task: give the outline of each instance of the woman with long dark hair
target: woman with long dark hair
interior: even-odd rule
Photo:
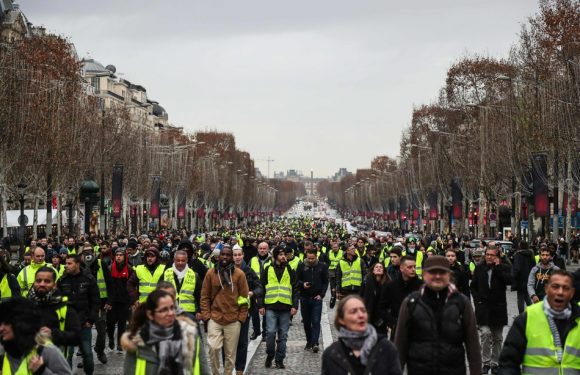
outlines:
[[[375,263],[369,270],[366,277],[361,290],[361,295],[363,298],[368,314],[368,320],[370,324],[372,324],[379,333],[386,333],[387,329],[386,322],[383,317],[383,313],[379,309],[381,296],[383,295],[382,291],[384,287],[390,280],[389,276],[388,276],[382,263]]]
[[[127,353],[124,366],[123,374],[154,375],[184,374],[195,375],[209,374],[206,362],[200,359],[203,348],[196,323],[184,316],[176,317],[176,304],[172,295],[163,290],[156,290],[149,294],[145,302],[140,305],[135,311],[131,322],[129,331],[124,333],[121,340],[121,345]]]
[[[4,301],[0,305],[0,342],[4,348],[5,353],[2,365],[2,374],[39,374],[48,375],[57,374],[61,375],[72,374],[70,367],[60,350],[50,342],[51,338],[39,333],[42,321],[33,301],[18,297]]]

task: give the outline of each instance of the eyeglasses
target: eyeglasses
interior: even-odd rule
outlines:
[[[155,313],[164,314],[168,314],[170,312],[175,312],[176,309],[174,305],[173,305],[160,309],[155,310]]]

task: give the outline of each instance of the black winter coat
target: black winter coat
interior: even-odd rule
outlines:
[[[383,318],[388,326],[392,328],[396,326],[401,305],[404,299],[413,292],[418,290],[424,282],[416,277],[407,282],[401,277],[388,283],[387,283],[382,290],[379,300],[379,310],[384,314]]]
[[[257,274],[244,262],[242,266],[242,270],[244,271],[248,285],[249,291],[253,292],[253,296],[251,300],[251,309],[258,309],[263,307],[257,303],[262,301],[264,294],[264,289]]]
[[[127,287],[127,282],[134,272],[133,268],[129,264],[128,269],[128,278],[112,278],[112,265],[107,267],[108,272],[104,274],[106,281],[108,298],[106,303],[111,304],[116,303],[114,304],[124,303],[128,305],[130,304],[130,298]]]
[[[467,297],[470,298],[470,286],[469,284],[470,276],[469,272],[461,263],[457,262],[451,266],[451,270],[453,275],[455,285],[456,285],[457,289]]]
[[[491,268],[484,262],[477,265],[474,271],[471,286],[471,290],[475,306],[476,321],[479,326],[484,326],[499,327],[507,325],[508,321],[506,293],[507,285],[512,284],[512,278],[510,266],[503,264],[492,267],[491,288],[488,283],[488,270]]]
[[[361,295],[363,298],[368,314],[368,321],[376,328],[379,333],[386,333],[386,321],[383,313],[380,309],[380,299],[383,295],[382,291],[386,286],[386,284],[378,284],[373,274],[368,275],[361,291]]]
[[[512,274],[513,279],[512,290],[517,291],[527,291],[527,287],[528,277],[531,270],[536,263],[534,257],[532,250],[528,249],[523,249],[516,252],[513,259]]]
[[[62,302],[61,293],[57,291],[50,302],[44,303],[37,303],[37,308],[40,313],[42,326],[47,327],[51,329],[52,343],[57,346],[76,346],[80,344],[80,340],[81,324],[76,310],[70,305],[67,308],[64,324],[64,331],[60,331],[60,322],[56,310],[65,305],[66,302]]]
[[[397,351],[394,345],[383,335],[379,335],[376,343],[367,361],[365,372],[357,373],[350,363],[349,358],[350,350],[343,344],[341,340],[335,342],[324,351],[322,358],[322,375],[364,375],[371,374],[392,375],[390,374],[402,375],[402,371],[400,365]]]
[[[318,295],[323,299],[328,288],[329,280],[328,264],[319,261],[315,267],[308,267],[302,261],[297,268],[297,272],[298,284],[301,298],[311,298]],[[310,282],[310,287],[307,289],[304,288],[304,282]]]
[[[466,374],[464,342],[465,331],[462,320],[465,307],[469,302],[463,294],[454,292],[443,306],[440,315],[436,315],[433,310],[425,301],[418,290],[410,295],[408,307],[410,318],[407,328],[408,334],[407,368],[409,374]]]
[[[75,275],[66,273],[58,280],[58,288],[63,294],[69,298],[69,306],[72,306],[78,314],[81,326],[88,322],[91,324],[95,323],[98,317],[98,312],[101,304],[98,287],[95,278],[87,271],[82,271]]]

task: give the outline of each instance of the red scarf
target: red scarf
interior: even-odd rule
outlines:
[[[120,271],[117,268],[117,262],[113,262],[112,267],[111,276],[114,278],[127,278],[129,277],[128,272],[128,263],[129,262],[125,261],[123,267]]]

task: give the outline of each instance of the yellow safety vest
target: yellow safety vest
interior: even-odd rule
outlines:
[[[522,374],[552,374],[556,375],[577,374],[580,368],[580,318],[576,319],[576,326],[568,333],[564,348],[558,348],[555,346],[553,336],[546,316],[544,312],[544,301],[530,306],[526,310],[527,315],[526,332],[527,345],[523,360],[523,369]],[[558,351],[561,350],[561,362],[558,358]]]
[[[295,271],[296,271],[298,266],[300,262],[300,259],[298,257],[294,257],[291,261],[288,262],[288,265]]]
[[[200,364],[200,340],[198,336],[196,347],[196,355],[195,362],[192,369],[192,375],[201,375]],[[135,375],[145,375],[146,373],[147,362],[144,358],[137,357],[135,369]]]
[[[4,300],[8,299],[12,297],[12,292],[9,285],[8,278],[8,274],[5,274],[0,283],[0,300]]]
[[[339,262],[343,257],[343,251],[339,249],[336,253],[332,250],[328,253],[328,257],[330,261],[329,270],[335,270]]]
[[[106,284],[103,271],[103,267],[101,259],[98,259],[98,265],[99,267],[97,273],[97,279],[96,277],[97,284],[99,291],[100,298],[107,298],[108,295],[107,292]]]
[[[177,293],[176,299],[180,307],[186,312],[191,313],[195,313],[197,310],[194,294],[196,286],[196,273],[192,269],[188,269],[182,283],[181,289],[178,293],[174,275],[173,268],[167,268],[164,273],[164,280],[172,283]]]
[[[255,272],[258,277],[258,280],[261,276],[261,272],[260,261],[258,257],[259,256],[255,256],[251,258],[250,263],[250,268]],[[269,259],[263,264],[263,268],[271,264],[271,259]]]
[[[44,262],[40,265],[33,263],[23,268],[18,275],[17,279],[19,283],[21,289],[21,293],[22,297],[27,297],[30,289],[34,285],[35,277],[36,273],[41,267],[46,266],[53,268],[51,264],[46,264],[48,263]],[[59,276],[57,272],[57,281],[58,281]]]
[[[139,280],[139,302],[142,303],[147,299],[148,295],[156,289],[158,281],[160,280],[163,275],[164,270],[163,265],[159,264],[155,270],[154,274],[152,275],[145,265],[140,265],[135,268],[136,275]]]
[[[476,265],[474,262],[470,262],[469,267],[471,273],[473,273],[475,269]]]
[[[65,327],[67,311],[68,311],[67,306],[68,297],[65,296],[61,299],[64,303],[64,305],[55,310],[58,318],[59,324],[59,330],[63,332],[65,331]],[[60,349],[66,359],[68,352],[68,346],[63,346]]]
[[[382,248],[381,253],[379,258],[379,262],[384,262],[382,261],[388,260],[389,263],[390,261],[389,251],[393,248],[393,245],[386,245]],[[389,265],[387,264],[386,264],[387,266]]]
[[[421,279],[422,279],[423,270],[422,267],[423,260],[424,254],[416,248],[415,250],[416,258],[415,257],[416,263],[416,273],[418,278]]]
[[[358,257],[351,265],[342,258],[339,262],[340,268],[342,273],[341,286],[343,288],[351,286],[356,286],[360,287],[362,284],[362,276],[361,261]]]
[[[287,266],[284,271],[284,272],[280,281],[278,281],[275,271],[273,266],[269,265],[267,269],[268,281],[266,288],[265,300],[265,304],[272,304],[279,302],[292,306],[292,287],[289,272]]]
[[[37,351],[35,347],[29,354],[25,356],[25,357],[20,364],[14,375],[32,375],[33,373],[28,369],[28,364],[31,358],[36,355]],[[2,369],[2,375],[13,375],[7,353],[4,357]]]

